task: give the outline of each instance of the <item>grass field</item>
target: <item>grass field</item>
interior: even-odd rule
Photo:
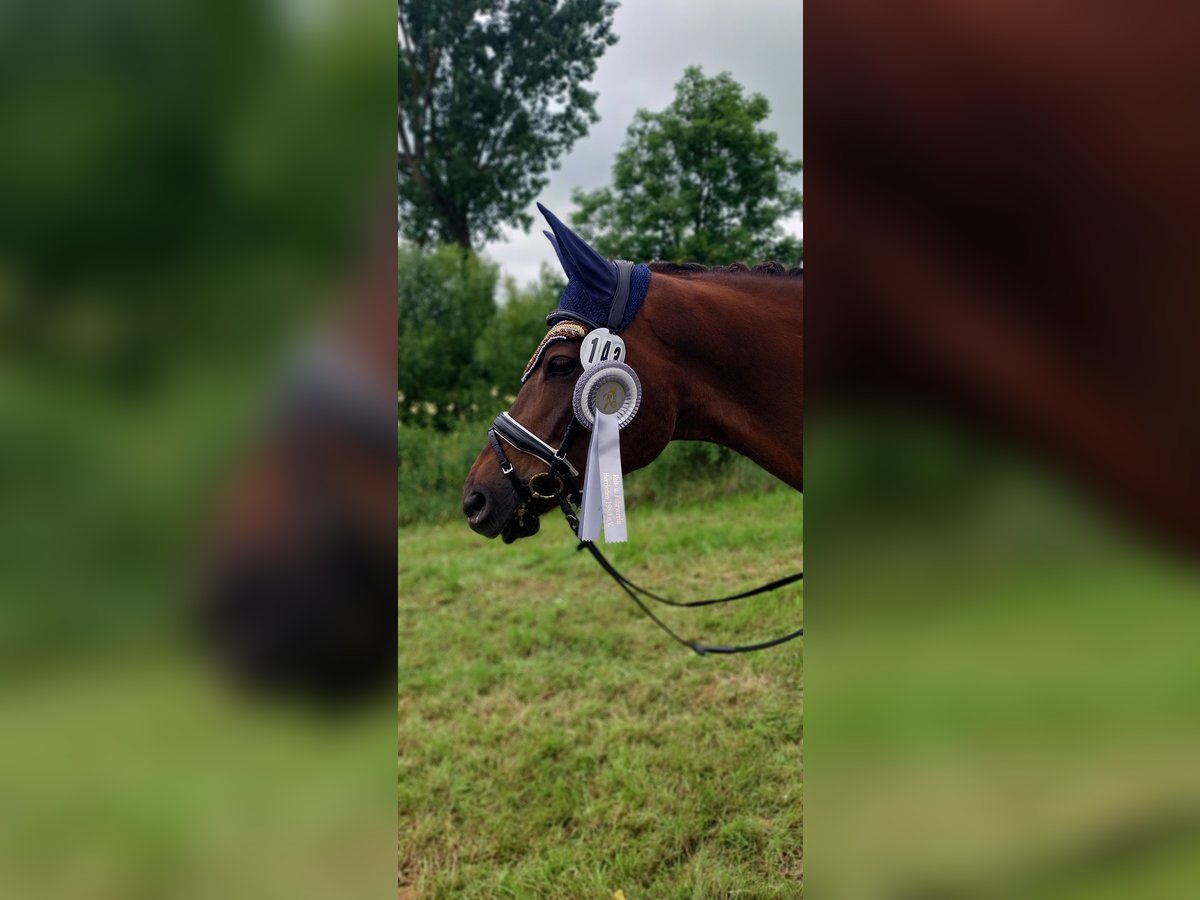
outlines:
[[[747,656],[701,658],[675,644],[648,621],[586,555],[577,552],[568,528],[556,517],[545,518],[541,534],[513,545],[484,541],[459,522],[401,530],[399,541],[398,791],[400,897],[609,897],[620,889],[627,898],[802,897],[802,641]],[[630,544],[610,546],[610,558],[635,581],[684,600],[748,587],[803,566],[802,496],[784,489],[685,506],[630,510]],[[686,636],[720,643],[761,639],[792,630],[802,621],[802,587],[797,585],[723,609],[667,610],[667,619]]]

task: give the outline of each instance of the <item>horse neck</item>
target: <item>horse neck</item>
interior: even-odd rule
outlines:
[[[662,346],[658,358],[664,361],[663,381],[674,402],[674,429],[671,439],[708,441],[726,446],[750,458],[798,490],[803,482],[802,443],[803,395],[802,378],[803,278],[742,275],[724,276],[659,277],[662,289],[642,307],[647,327]]]

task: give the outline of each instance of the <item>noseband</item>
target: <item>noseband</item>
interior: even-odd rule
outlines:
[[[499,463],[501,471],[510,481],[517,501],[515,514],[516,527],[511,533],[506,530],[504,540],[510,543],[518,537],[536,534],[540,526],[539,515],[533,507],[536,500],[556,500],[573,532],[579,536],[579,519],[571,503],[578,504],[582,498],[578,483],[579,472],[566,458],[573,439],[581,425],[576,417],[572,416],[557,450],[540,438],[505,411],[496,417],[488,433],[488,441]],[[664,604],[677,607],[697,607],[730,602],[768,592],[803,579],[803,571],[736,595],[686,602],[672,600],[642,588],[625,578],[604,556],[592,541],[581,541],[577,549],[587,549],[602,567],[651,620],[675,640],[702,656],[710,653],[725,654],[755,651],[769,648],[803,635],[803,628],[777,638],[754,644],[727,646],[712,646],[683,638],[662,621],[646,604],[639,594]],[[534,475],[526,482],[519,477],[504,450],[502,441],[519,451],[535,457],[547,466],[549,470]]]
[[[532,508],[535,500],[557,499],[574,533],[578,531],[578,518],[571,506],[571,499],[578,501],[580,493],[577,480],[580,472],[565,458],[580,425],[573,415],[557,450],[527,429],[506,411],[497,416],[488,432],[488,441],[500,465],[501,471],[510,481],[517,499],[516,517],[517,527],[514,537],[538,532],[539,524],[538,513]],[[508,459],[501,443],[501,438],[515,449],[535,457],[548,466],[548,471],[533,475],[528,482],[523,482]]]

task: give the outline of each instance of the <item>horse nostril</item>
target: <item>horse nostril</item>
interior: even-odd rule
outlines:
[[[487,507],[487,498],[481,491],[474,491],[464,499],[463,506],[464,513],[470,520],[475,521],[481,520]]]

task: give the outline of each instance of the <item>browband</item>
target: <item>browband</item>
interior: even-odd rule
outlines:
[[[562,321],[552,327],[542,340],[525,369],[520,382],[524,384],[540,362],[546,350],[550,344],[558,340],[582,340],[587,334],[589,329],[580,323],[573,321]]]

